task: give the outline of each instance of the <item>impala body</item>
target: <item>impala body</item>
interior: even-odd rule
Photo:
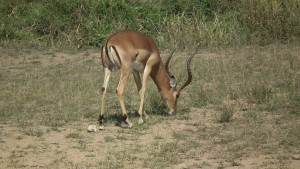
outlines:
[[[133,74],[140,97],[140,106],[138,111],[139,115],[139,124],[143,123],[143,116],[147,118],[144,108],[144,99],[148,77],[150,76],[153,80],[164,99],[165,99],[168,106],[169,115],[175,112],[180,91],[190,83],[192,79],[192,75],[190,69],[190,64],[191,60],[194,55],[189,58],[187,65],[188,79],[182,87],[177,86],[174,76],[170,75],[168,68],[168,65],[174,51],[172,53],[168,58],[165,66],[160,56],[159,50],[153,39],[151,37],[136,31],[119,31],[108,37],[102,44],[101,57],[104,70],[104,80],[102,90],[102,99],[101,112],[99,119],[100,129],[103,129],[104,114],[105,106],[105,97],[107,90],[108,84],[111,74],[113,68],[118,69],[121,71],[120,79],[116,91],[121,107],[124,122],[131,128],[132,124],[128,118],[126,109],[125,107],[123,95],[127,79],[131,73]],[[142,74],[142,78],[141,80],[140,74]]]

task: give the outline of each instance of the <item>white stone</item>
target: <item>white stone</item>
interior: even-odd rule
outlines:
[[[296,160],[300,160],[300,154],[296,154],[292,156],[292,159]]]
[[[97,126],[95,125],[89,125],[87,131],[90,132],[96,132],[97,130]]]

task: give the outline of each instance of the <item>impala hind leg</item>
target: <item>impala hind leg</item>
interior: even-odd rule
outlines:
[[[105,102],[105,98],[107,91],[108,83],[110,78],[111,72],[111,71],[108,67],[104,67],[104,79],[103,86],[101,90],[102,90],[102,94],[101,107],[101,115],[100,113],[98,121],[100,126],[99,129],[102,130],[104,129],[103,122],[104,124],[104,118]]]
[[[123,120],[128,126],[130,128],[132,127],[132,123],[129,121],[126,109],[125,107],[123,95],[125,86],[130,72],[128,71],[122,71],[121,74],[119,83],[116,91],[120,104],[123,116]]]

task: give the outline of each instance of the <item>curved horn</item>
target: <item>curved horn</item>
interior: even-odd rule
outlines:
[[[175,52],[175,48],[167,59],[165,63],[166,70],[170,78],[172,76],[169,70],[169,63],[172,57],[174,52]]]
[[[190,64],[192,59],[196,54],[198,52],[195,53],[191,56],[189,58],[187,62],[187,67],[188,77],[186,81],[179,89],[179,91],[180,91],[190,84],[192,80],[192,73],[190,68]]]

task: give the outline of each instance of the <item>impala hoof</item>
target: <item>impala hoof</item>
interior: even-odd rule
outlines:
[[[129,128],[130,130],[133,126],[134,125],[130,122],[125,122],[124,124],[120,124],[120,127],[125,128]]]
[[[150,117],[146,114],[145,116],[144,114],[144,118],[147,119]]]
[[[138,122],[138,124],[143,124],[143,119],[141,117]]]
[[[173,115],[174,112],[168,112],[169,115]]]
[[[104,126],[102,124],[100,127],[99,125],[99,130],[104,130]]]

